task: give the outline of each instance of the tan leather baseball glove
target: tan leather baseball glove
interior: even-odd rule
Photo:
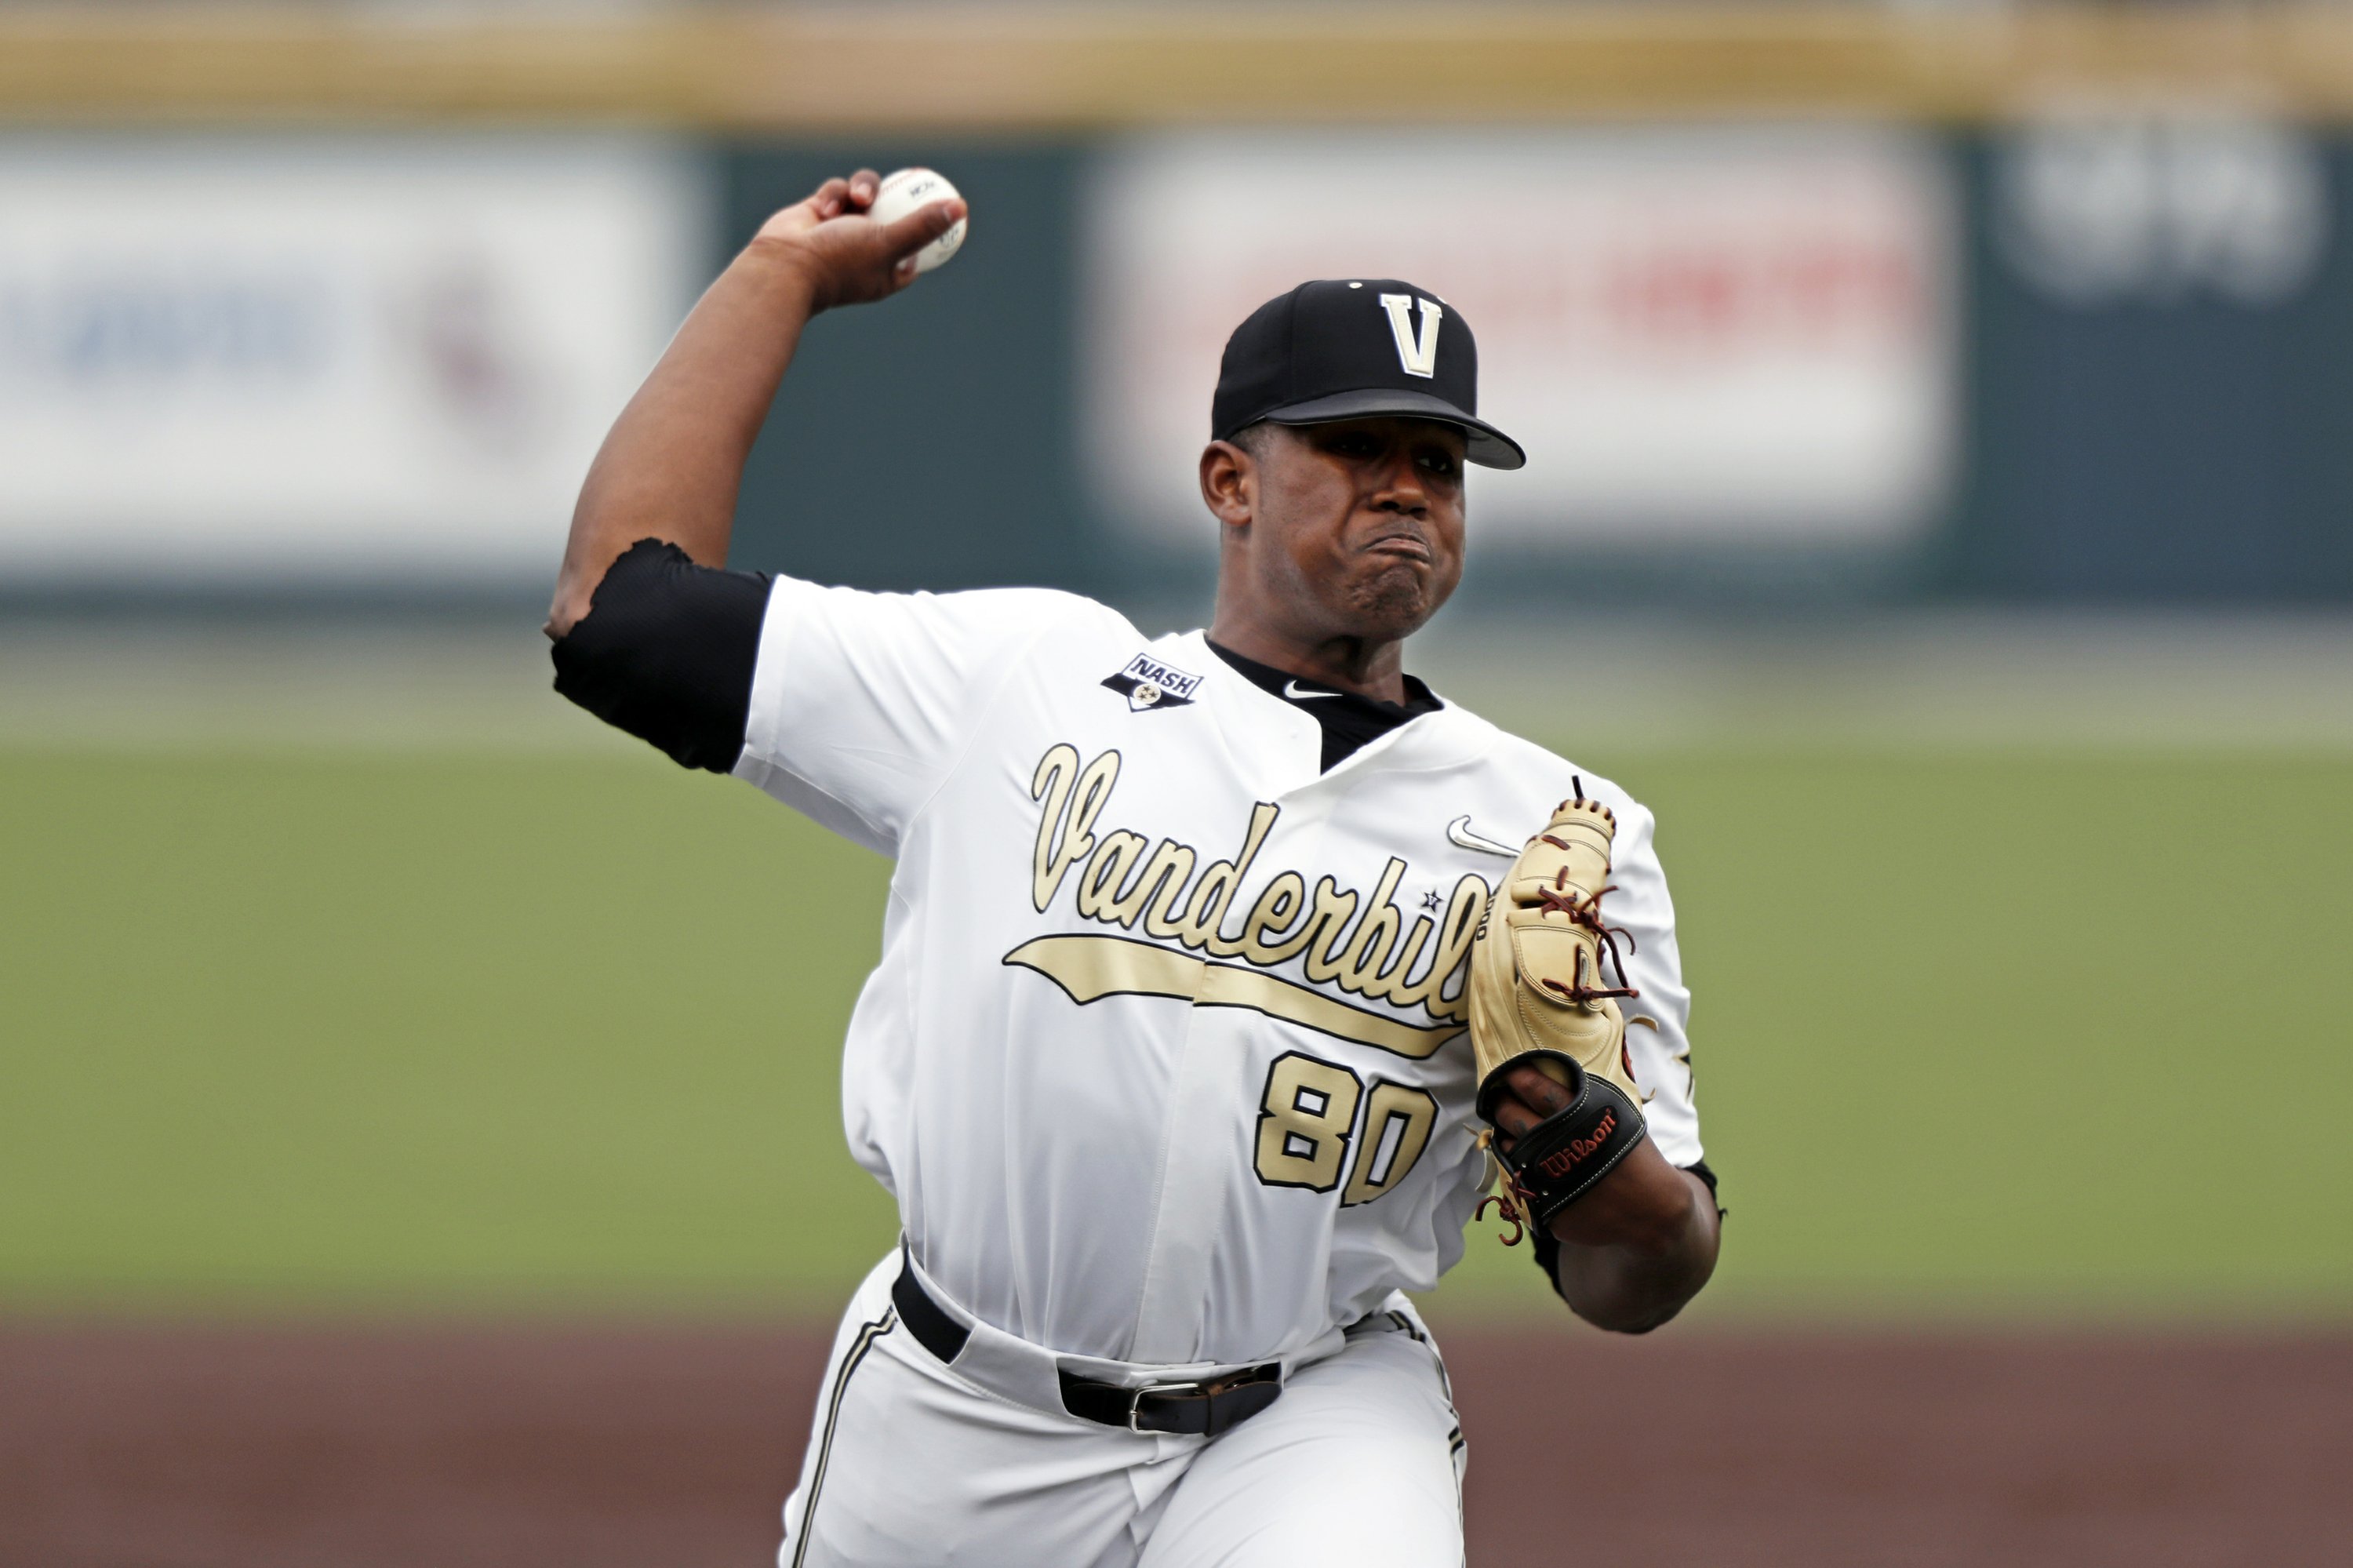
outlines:
[[[1528,841],[1489,907],[1472,948],[1469,977],[1470,1030],[1478,1075],[1477,1112],[1491,1124],[1490,1147],[1504,1174],[1495,1199],[1524,1227],[1544,1227],[1610,1171],[1646,1134],[1618,1001],[1639,994],[1626,983],[1619,949],[1631,939],[1602,917],[1616,821],[1606,805],[1583,798],[1581,778],[1577,797],[1561,803],[1544,830]],[[1571,1102],[1504,1149],[1491,1141],[1497,1106],[1509,1090],[1504,1075],[1520,1065],[1534,1065],[1567,1088]]]

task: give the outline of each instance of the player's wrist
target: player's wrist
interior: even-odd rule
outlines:
[[[1580,1200],[1555,1214],[1549,1227],[1556,1239],[1581,1245],[1611,1247],[1641,1259],[1656,1260],[1672,1256],[1688,1247],[1700,1217],[1699,1185],[1668,1162],[1645,1138]]]
[[[828,267],[797,235],[763,234],[754,238],[737,259],[736,267],[750,271],[778,294],[777,303],[783,309],[797,309],[803,317],[818,313],[837,302]]]

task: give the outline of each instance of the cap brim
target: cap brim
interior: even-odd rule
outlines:
[[[1517,470],[1527,461],[1522,448],[1503,432],[1434,395],[1393,388],[1370,388],[1331,395],[1275,409],[1258,417],[1263,420],[1288,425],[1307,425],[1379,416],[1430,418],[1460,427],[1467,436],[1466,457],[1470,462],[1499,470]]]

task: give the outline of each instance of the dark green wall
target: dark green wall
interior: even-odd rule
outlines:
[[[747,240],[769,213],[862,163],[884,172],[911,164],[949,170],[978,217],[957,259],[883,309],[855,309],[813,322],[752,460],[742,493],[733,565],[866,587],[941,588],[1034,583],[1099,588],[1104,571],[1079,497],[1073,391],[1076,170],[1081,150],[1071,145],[860,142],[837,145],[744,146],[725,150],[725,256]]]
[[[2332,224],[2316,276],[2290,300],[2254,307],[2189,287],[2171,299],[2121,299],[2087,305],[2057,304],[2025,284],[1995,240],[1994,151],[1981,142],[1960,152],[1968,198],[1967,325],[1970,387],[1963,489],[1936,583],[1968,598],[2055,600],[2342,600],[2353,598],[2353,149],[2339,143],[2325,157]]]

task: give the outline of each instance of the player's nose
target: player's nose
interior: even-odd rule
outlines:
[[[1365,467],[1364,477],[1369,482],[1368,493],[1375,504],[1392,503],[1427,506],[1427,493],[1421,471],[1411,452],[1401,444],[1390,447]]]
[[[1382,475],[1371,493],[1371,504],[1374,510],[1409,514],[1419,518],[1428,515],[1430,502],[1427,489],[1420,482],[1419,470],[1409,461],[1401,468]]]

